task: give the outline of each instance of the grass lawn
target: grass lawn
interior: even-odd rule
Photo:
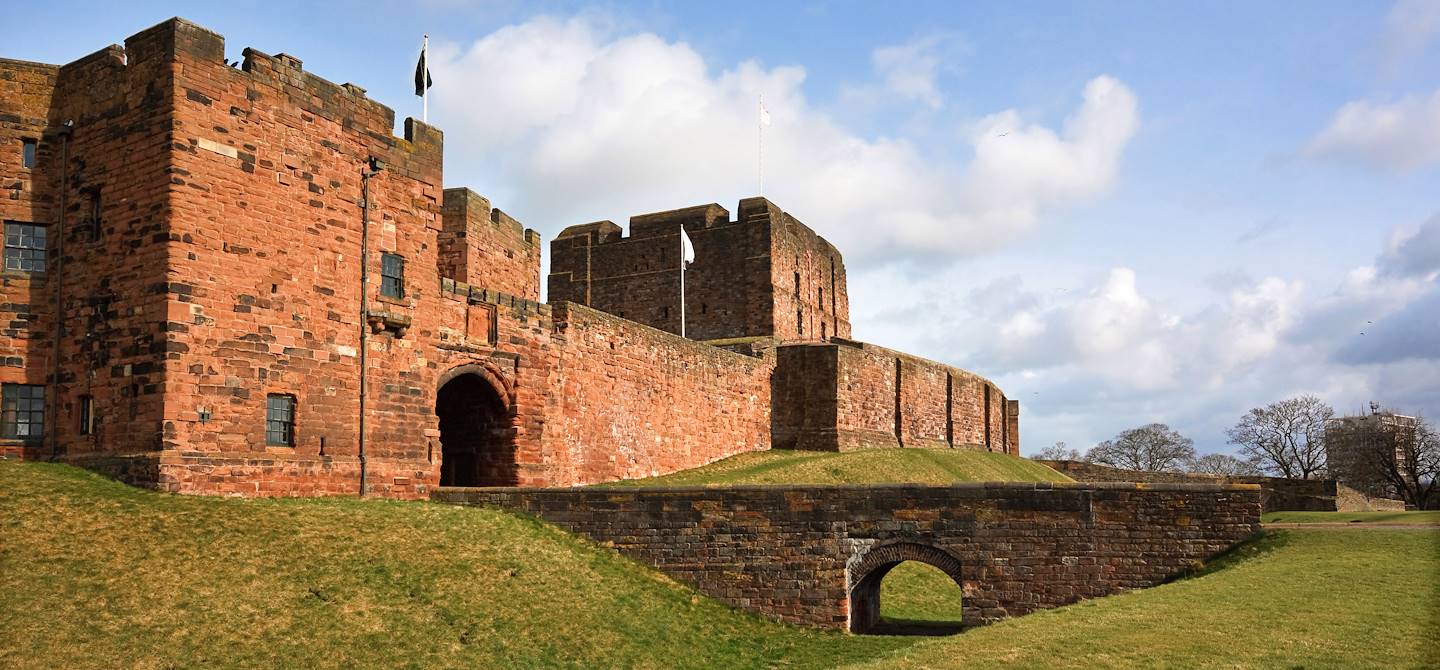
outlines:
[[[1287,523],[1292,524],[1333,523],[1425,525],[1440,525],[1440,511],[1384,511],[1380,512],[1271,512],[1262,515],[1262,523]]]
[[[0,462],[0,657],[1,668],[311,667],[316,668],[580,667],[599,668],[1059,667],[1440,668],[1440,530],[1322,528],[1274,531],[1198,576],[1152,589],[1086,602],[940,638],[853,636],[784,625],[725,607],[646,567],[537,521],[496,510],[377,500],[335,499],[245,500],[180,496],[137,490],[64,465]],[[882,614],[888,618],[937,621],[953,614],[955,586],[936,570],[902,563],[882,585]]]
[[[604,484],[599,486],[643,486],[721,484],[773,484],[810,483],[821,484],[910,482],[940,484],[991,481],[1072,481],[1069,477],[1036,462],[1003,454],[960,449],[866,449],[840,453],[781,450],[770,450],[741,454],[701,467],[664,476]]]
[[[1440,530],[1355,530],[1343,529],[1275,530],[1217,562],[1200,575],[1161,586],[1020,617],[945,638],[932,639],[856,666],[866,668],[1208,668],[1440,668]],[[931,590],[946,586],[932,578]]]

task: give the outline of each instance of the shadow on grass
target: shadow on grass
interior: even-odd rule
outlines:
[[[864,633],[869,635],[904,636],[944,636],[953,635],[961,632],[965,629],[959,621],[912,619],[889,617],[882,617],[876,624]]]
[[[1245,562],[1261,558],[1281,550],[1292,542],[1290,534],[1282,530],[1262,530],[1249,538],[1229,548],[1202,564],[1169,578],[1163,583],[1169,583],[1208,576],[1237,566]]]

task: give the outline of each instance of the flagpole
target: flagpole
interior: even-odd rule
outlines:
[[[757,196],[763,196],[763,112],[764,108],[763,101],[763,93],[758,97],[757,118]]]
[[[685,233],[682,226],[680,241],[681,246],[680,283],[680,334],[682,338],[686,336],[686,312],[685,289],[685,273],[686,269],[684,237]]]
[[[428,34],[423,36],[422,51],[422,59],[424,63],[424,68],[422,84],[423,89],[422,100],[422,122],[428,123],[428,99],[429,77],[428,44]]]

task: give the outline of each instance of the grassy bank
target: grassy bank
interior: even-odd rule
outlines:
[[[1440,525],[1440,511],[1396,511],[1392,512],[1273,512],[1262,515],[1262,523],[1310,524],[1323,523],[1343,523],[1393,525]]]
[[[1412,668],[1440,666],[1440,530],[1326,528],[1274,531],[1194,578],[980,627],[946,639],[851,636],[784,625],[722,606],[644,566],[536,521],[494,510],[373,499],[245,500],[176,496],[133,489],[70,467],[0,462],[0,668],[304,667],[308,668],[571,667],[601,668],[1058,667]],[[943,622],[953,616],[957,588],[936,570],[902,563],[882,586],[882,613],[890,618]]]
[[[742,454],[701,467],[664,476],[607,484],[602,486],[697,485],[703,484],[878,483],[908,482],[940,484],[991,481],[1071,481],[1067,476],[1033,461],[1002,454],[959,449],[868,449],[840,453],[772,450]]]

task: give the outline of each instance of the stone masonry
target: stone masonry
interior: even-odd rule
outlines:
[[[1260,531],[1260,489],[1255,485],[1034,483],[1016,484],[689,487],[624,489],[439,489],[431,498],[448,503],[495,505],[532,514],[641,560],[723,602],[791,622],[864,632],[878,621],[881,578],[898,563],[912,559],[940,568],[961,587],[963,624],[974,625],[1126,590],[1153,586],[1182,574]]]
[[[1018,453],[1018,406],[991,383],[964,371],[850,340],[844,263],[838,251],[802,222],[761,197],[741,201],[735,221],[717,204],[633,217],[628,237],[609,221],[568,228],[551,243],[550,303],[540,302],[540,236],[467,188],[444,186],[442,131],[396,115],[354,83],[334,84],[306,70],[298,57],[243,49],[235,66],[222,35],[173,18],[67,65],[0,60],[0,209],[7,233],[6,264],[0,275],[0,381],[7,410],[0,421],[0,457],[48,458],[90,467],[134,483],[179,492],[254,496],[357,494],[422,498],[438,485],[565,486],[657,475],[772,446],[842,449],[864,446],[973,448]],[[679,336],[679,230],[684,226],[698,253],[686,276],[688,338]],[[836,359],[830,377],[810,365],[813,355]]]

